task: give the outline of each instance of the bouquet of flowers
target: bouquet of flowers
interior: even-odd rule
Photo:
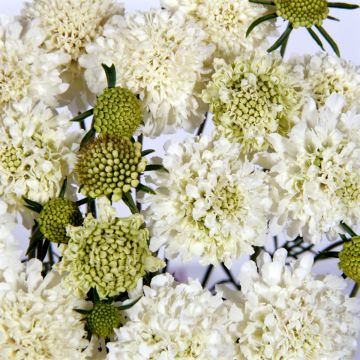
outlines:
[[[332,8],[355,10],[357,5],[319,0],[161,0],[161,7],[145,11],[126,12],[123,5],[113,0],[36,0],[26,3],[19,17],[0,19],[0,359],[35,360],[56,359],[162,360],[189,359],[216,360],[342,360],[355,358],[360,324],[360,301],[356,297],[360,281],[360,237],[356,233],[360,220],[360,68],[340,57],[340,48],[325,29],[325,20],[333,21]],[[291,33],[303,27],[322,52],[283,59]],[[182,279],[169,271],[173,260],[186,262],[194,259],[206,267],[202,279]],[[313,263],[326,260],[341,276],[313,273]],[[210,288],[208,279],[217,266],[227,277]],[[149,143],[167,134],[164,151],[153,151]],[[231,266],[239,260],[245,261],[238,275]]]

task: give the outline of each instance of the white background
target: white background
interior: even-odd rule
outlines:
[[[340,18],[341,22],[336,22],[328,20],[325,23],[325,27],[339,45],[342,57],[352,61],[356,64],[360,65],[360,48],[359,44],[360,32],[360,10],[337,10],[331,9],[331,15]],[[305,30],[301,29],[292,33],[288,46],[287,53],[287,57],[294,54],[313,53],[320,50]],[[202,278],[205,269],[195,261],[189,263],[185,266],[179,262],[171,262],[170,271],[175,271],[178,278],[184,280],[189,276]],[[0,15],[19,15],[24,1],[19,0],[0,0]],[[146,10],[150,8],[159,6],[159,0],[124,0],[126,11],[131,11],[137,9]],[[334,260],[320,262],[316,267],[314,271],[340,274]],[[146,148],[155,148],[161,153],[162,145],[167,139],[176,137],[183,138],[186,134],[180,133],[172,136],[164,136],[154,141],[149,141],[145,142]],[[221,269],[217,269],[210,279],[208,285],[212,285],[215,281],[223,279],[224,275]],[[232,272],[236,275],[240,266],[241,262],[233,265]],[[359,3],[359,0],[348,0],[347,2]],[[354,358],[360,360],[360,353]]]

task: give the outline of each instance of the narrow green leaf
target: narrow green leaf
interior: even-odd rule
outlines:
[[[86,111],[82,113],[81,113],[70,120],[72,122],[80,122],[87,118],[88,117],[92,115],[93,115],[93,111],[95,110],[91,109]]]
[[[359,5],[353,4],[344,3],[338,2],[328,2],[327,5],[330,8],[348,9],[350,10],[359,8]]]
[[[65,178],[62,185],[59,195],[59,198],[64,198],[66,190],[67,184],[67,179],[65,176]]]
[[[340,52],[338,47],[336,43],[332,38],[326,31],[322,26],[315,25],[318,30],[325,39],[329,44],[334,51],[339,58],[340,56]]]
[[[80,146],[81,147],[88,143],[91,139],[93,139],[96,133],[95,129],[93,128],[91,128],[85,135],[82,140]]]
[[[354,237],[358,235],[346,224],[347,223],[342,222],[341,221],[340,225],[344,231],[348,233],[351,237]]]
[[[116,70],[114,64],[112,64],[109,68],[106,64],[102,64],[102,66],[106,74],[107,80],[108,88],[112,88],[116,86]]]
[[[43,242],[41,252],[42,253],[38,254],[38,258],[42,261],[44,260],[47,254],[48,249],[50,244],[50,241],[46,239],[45,238],[44,244]]]
[[[283,43],[288,38],[290,34],[293,29],[291,24],[289,23],[288,27],[286,29],[282,35],[279,38],[267,51],[269,53],[279,48]]]
[[[290,33],[289,33],[283,42],[280,49],[280,53],[281,57],[284,57],[286,49],[287,46]]]
[[[337,18],[329,15],[327,18],[328,19],[336,21],[340,21],[341,20]]]
[[[40,230],[38,226],[37,226],[35,230],[31,235],[29,245],[26,252],[26,255],[29,255],[37,246],[40,241],[42,241],[43,237],[43,235]]]
[[[257,19],[253,22],[252,23],[249,27],[246,33],[246,38],[251,33],[254,28],[263,22],[273,19],[277,18],[277,17],[276,13],[272,13],[263,16]]]
[[[150,150],[145,150],[141,152],[141,156],[143,157],[147,156],[147,155],[152,153],[156,151],[152,149],[148,149]]]
[[[142,296],[139,297],[139,298],[132,302],[128,304],[120,306],[118,306],[116,307],[120,310],[126,310],[130,308],[136,304],[141,298]]]
[[[76,200],[76,205],[79,206],[83,205],[88,203],[89,198],[86,197],[86,198],[81,199],[77,201]]]
[[[132,197],[130,192],[128,192],[123,194],[122,199],[125,204],[130,210],[132,214],[135,214],[139,212],[137,207]]]
[[[270,1],[262,0],[249,0],[249,2],[257,4],[260,4],[270,6],[275,6],[275,3]]]
[[[325,50],[322,43],[320,39],[317,35],[311,28],[307,28],[307,30],[311,36],[323,51],[325,51]]]
[[[78,309],[72,309],[75,311],[81,314],[86,315],[90,314],[92,310]]]
[[[98,293],[96,289],[97,288],[92,288],[93,300],[95,303],[98,302],[100,302],[100,298]]]
[[[168,170],[161,164],[150,164],[146,166],[145,171],[163,171],[168,172]]]
[[[32,210],[38,213],[40,213],[43,207],[41,204],[27,198],[23,197],[23,199],[28,206],[27,207]]]
[[[348,239],[347,238],[344,234],[343,234],[339,234],[339,235],[343,242],[346,242],[350,240]]]
[[[136,190],[140,192],[141,191],[146,193],[155,194],[157,193],[154,190],[147,186],[140,183],[136,188]]]

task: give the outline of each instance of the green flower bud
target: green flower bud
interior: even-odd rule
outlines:
[[[45,236],[45,238],[52,242],[59,243],[67,243],[69,239],[66,233],[66,226],[71,225],[77,226],[81,225],[83,220],[82,215],[75,202],[60,198],[56,198],[48,201],[43,207],[39,217],[39,224],[41,233]]]
[[[112,201],[118,201],[122,198],[122,194],[127,192],[132,188],[138,187],[139,181],[139,176],[145,169],[147,161],[141,157],[141,144],[137,142],[133,143],[129,138],[115,135],[106,134],[100,136],[83,147],[80,151],[78,161],[75,168],[78,180],[81,186],[81,194],[95,198],[102,196],[112,195]]]
[[[123,136],[131,137],[141,122],[142,118],[141,106],[140,102],[134,94],[129,89],[118,87],[113,88],[106,88],[102,94],[97,99],[94,111],[94,127],[96,131],[100,133],[115,134]]]
[[[329,11],[326,0],[303,0],[299,1],[293,0],[274,0],[276,7],[276,14],[284,19],[289,21],[294,28],[303,27],[311,28],[314,25],[322,25],[323,20],[327,18]]]
[[[119,327],[121,323],[121,311],[111,304],[100,302],[96,302],[91,312],[87,317],[87,324],[91,333],[96,335],[102,338],[109,338],[113,333],[113,329]]]
[[[339,254],[339,268],[343,271],[345,275],[357,282],[360,282],[360,236],[357,236],[344,243],[343,250]]]

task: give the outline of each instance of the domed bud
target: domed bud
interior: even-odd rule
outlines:
[[[276,14],[284,19],[288,20],[294,28],[301,27],[305,27],[309,28],[315,25],[322,25],[323,20],[327,18],[329,11],[326,0],[304,0],[300,1],[288,0],[274,0],[276,8]]]
[[[83,220],[82,215],[75,202],[60,198],[56,198],[48,201],[43,207],[40,213],[39,220],[40,231],[49,241],[57,243],[67,243],[69,239],[66,234],[66,227],[69,225],[77,226],[81,225]]]
[[[91,333],[96,335],[102,338],[109,338],[113,333],[113,329],[119,327],[121,322],[121,311],[111,304],[106,303],[102,302],[96,302],[91,312],[87,317],[87,324]]]
[[[81,186],[81,193],[87,196],[94,198],[102,196],[112,195],[112,201],[118,201],[122,198],[122,194],[127,192],[133,187],[137,187],[139,183],[139,176],[145,169],[147,161],[141,157],[141,144],[137,142],[133,143],[129,138],[115,135],[105,134],[98,137],[87,144],[80,150],[78,161],[75,170],[79,182]]]
[[[106,88],[102,94],[97,99],[94,111],[94,127],[96,131],[100,133],[115,134],[123,136],[131,137],[140,124],[142,119],[141,104],[137,97],[128,89],[119,87],[113,88]]]
[[[360,236],[355,236],[350,240],[344,243],[343,250],[339,254],[339,268],[343,271],[345,275],[357,282],[360,282]]]

